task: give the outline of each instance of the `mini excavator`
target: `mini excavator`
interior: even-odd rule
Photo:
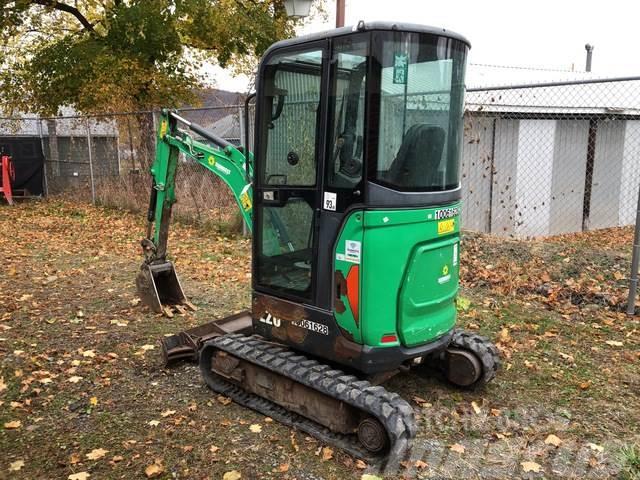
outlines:
[[[355,26],[278,42],[268,49],[259,66],[256,93],[248,97],[245,106],[248,133],[249,103],[255,96],[255,133],[252,154],[169,110],[162,110],[157,137],[157,154],[151,168],[153,182],[148,213],[148,235],[142,242],[145,258],[136,282],[141,299],[156,312],[190,307],[172,263],[167,260],[167,242],[172,206],[176,200],[175,176],[181,162],[196,161],[226,182],[252,235],[252,309],[162,339],[166,364],[183,358],[198,361],[205,383],[217,393],[372,462],[403,459],[417,430],[411,406],[397,394],[388,391],[380,384],[396,373],[415,368],[437,368],[450,383],[463,388],[481,388],[494,378],[500,364],[497,348],[484,337],[455,328],[460,259],[460,161],[463,132],[464,74],[469,41],[454,32],[419,25],[361,22]]]

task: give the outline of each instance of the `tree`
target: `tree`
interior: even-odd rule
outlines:
[[[62,106],[71,106],[84,113],[108,112],[145,109],[161,106],[172,106],[195,101],[194,90],[202,86],[206,79],[200,78],[199,71],[205,62],[216,62],[224,67],[240,67],[250,65],[275,41],[292,35],[295,23],[286,16],[283,0],[66,0],[0,0],[0,107],[8,112],[33,111],[43,115],[56,115]]]

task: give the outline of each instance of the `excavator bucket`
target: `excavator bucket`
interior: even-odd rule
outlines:
[[[144,263],[141,267],[136,279],[136,283],[138,294],[143,303],[149,306],[154,312],[167,314],[172,311],[170,307],[178,305],[184,305],[193,309],[193,307],[188,301],[184,293],[172,262],[168,261],[154,263]]]

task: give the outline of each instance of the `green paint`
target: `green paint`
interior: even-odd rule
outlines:
[[[345,278],[348,276],[349,271],[353,266],[358,264],[353,261],[341,260],[338,258],[345,258],[346,244],[347,241],[357,241],[362,243],[363,239],[363,219],[364,213],[361,211],[355,211],[346,220],[336,244],[335,257],[335,267],[336,271],[340,271]],[[361,324],[361,316],[358,323],[356,323],[354,315],[346,295],[342,295],[341,300],[345,307],[345,311],[341,313],[335,312],[336,320],[339,326],[351,334],[355,342],[362,343],[362,337],[360,328]]]
[[[154,243],[158,245],[160,237],[160,226],[164,216],[170,213],[170,209],[176,200],[175,193],[175,176],[178,165],[178,156],[180,152],[197,162],[220,178],[227,184],[234,196],[244,220],[251,232],[252,223],[253,195],[251,181],[253,177],[253,157],[249,152],[249,166],[245,168],[246,158],[238,149],[230,146],[224,149],[220,149],[197,141],[183,131],[178,131],[175,125],[169,119],[168,112],[163,110],[159,124],[155,158],[151,168],[151,173],[158,191],[155,209],[155,220]]]
[[[336,245],[336,257],[344,256],[346,240],[360,239],[362,246],[360,269],[360,324],[356,327],[347,299],[342,297],[347,309],[341,314],[335,314],[339,325],[352,334],[355,340],[370,346],[392,346],[396,345],[413,346],[433,341],[454,327],[456,316],[455,300],[458,290],[459,268],[459,215],[451,219],[435,220],[436,212],[442,208],[460,208],[460,203],[443,207],[408,210],[379,210],[354,212],[347,220]],[[335,259],[335,267],[346,276],[351,262]],[[380,344],[382,335],[397,334],[399,342]],[[453,232],[439,233],[438,224],[442,224],[439,232],[447,231],[452,222]],[[356,215],[361,216],[362,221],[356,221]]]

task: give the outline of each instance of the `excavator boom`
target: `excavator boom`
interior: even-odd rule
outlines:
[[[253,167],[251,154],[246,154],[232,144],[202,127],[183,118],[176,113],[164,109],[161,113],[157,138],[155,159],[151,167],[152,184],[147,218],[148,222],[146,237],[141,243],[146,256],[136,280],[138,290],[141,300],[155,312],[172,315],[172,308],[183,309],[182,305],[192,308],[184,293],[172,262],[167,259],[167,246],[172,207],[176,201],[175,180],[181,154],[189,161],[195,161],[216,175],[227,184],[235,198],[244,221],[251,232],[252,226],[251,218],[253,205],[252,190]],[[202,139],[194,139],[196,134]]]

